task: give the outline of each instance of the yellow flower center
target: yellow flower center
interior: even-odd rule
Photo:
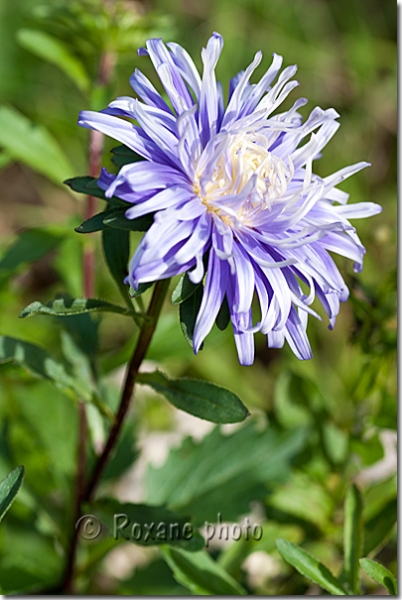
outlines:
[[[282,197],[285,193],[294,173],[293,166],[289,157],[287,163],[264,148],[268,145],[264,135],[255,133],[233,135],[230,142],[218,157],[212,174],[206,182],[202,172],[197,174],[194,183],[194,190],[206,207],[208,211],[217,215],[228,225],[232,225],[235,219],[245,221],[258,210],[269,209],[273,203]],[[241,193],[253,176],[255,182],[249,193],[239,204],[234,197]],[[236,217],[233,213],[233,207],[236,212]],[[230,197],[225,203],[225,197]]]

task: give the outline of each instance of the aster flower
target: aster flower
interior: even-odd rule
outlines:
[[[348,195],[335,186],[369,164],[362,161],[323,178],[312,173],[312,162],[338,129],[337,112],[333,109],[315,108],[304,123],[297,110],[308,101],[301,97],[285,112],[275,112],[298,83],[292,79],[298,67],[289,65],[281,72],[282,58],[274,53],[272,64],[257,84],[250,84],[250,77],[263,58],[258,51],[252,63],[230,82],[229,97],[225,107],[221,84],[216,81],[215,68],[223,46],[223,38],[215,32],[202,52],[203,72],[201,77],[185,49],[175,43],[165,44],[159,39],[150,39],[138,54],[150,56],[167,96],[166,101],[146,77],[136,69],[129,82],[140,99],[120,96],[101,112],[83,111],[78,124],[99,131],[119,141],[145,159],[123,166],[116,176],[103,170],[99,183],[108,197],[115,195],[132,204],[125,213],[127,220],[154,213],[154,222],[144,236],[131,260],[127,282],[137,289],[140,284],[170,277],[186,272],[193,283],[205,282],[202,299],[194,329],[193,346],[196,353],[211,329],[226,297],[228,305],[240,363],[248,366],[254,359],[254,332],[266,333],[269,347],[281,347],[286,339],[298,359],[310,359],[311,350],[306,331],[308,315],[320,316],[310,307],[316,295],[329,317],[330,329],[334,326],[340,303],[347,300],[348,289],[329,251],[353,259],[355,271],[360,271],[365,250],[349,220],[377,214],[382,208],[371,202],[347,205]],[[253,322],[252,305],[254,296],[259,300],[258,322]],[[118,117],[128,117],[134,124]]]

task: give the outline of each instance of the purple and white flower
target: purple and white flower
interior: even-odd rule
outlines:
[[[254,358],[254,332],[266,333],[269,347],[282,347],[286,339],[298,359],[310,359],[311,350],[306,331],[308,315],[320,316],[310,307],[316,295],[328,315],[331,329],[339,310],[339,303],[348,300],[348,289],[329,252],[353,259],[355,271],[360,271],[365,250],[348,219],[369,217],[380,212],[381,206],[370,202],[347,205],[348,195],[335,186],[369,164],[362,161],[323,178],[312,173],[312,163],[339,127],[336,110],[315,108],[304,123],[297,110],[308,101],[301,97],[285,112],[275,112],[298,83],[292,79],[298,67],[289,65],[281,72],[282,58],[274,53],[272,64],[257,84],[250,84],[250,78],[263,56],[259,51],[251,64],[231,81],[228,101],[225,105],[221,84],[216,81],[215,68],[223,46],[223,38],[215,32],[202,52],[203,72],[201,77],[185,49],[175,43],[165,44],[159,39],[150,39],[138,53],[150,57],[166,93],[166,100],[140,71],[135,71],[129,82],[140,99],[120,96],[102,112],[82,111],[78,124],[99,131],[121,142],[145,159],[123,166],[116,176],[103,171],[99,183],[109,197],[115,195],[133,204],[125,213],[128,220],[154,212],[154,222],[141,241],[131,261],[127,280],[135,289],[140,284],[170,277],[187,272],[193,284],[205,280],[203,295],[194,330],[194,349],[196,353],[212,327],[225,297],[228,303],[240,364],[251,365]],[[254,296],[259,301],[259,321],[253,323],[252,306]],[[209,257],[205,274],[203,257],[207,252]],[[129,117],[134,124],[118,117]]]

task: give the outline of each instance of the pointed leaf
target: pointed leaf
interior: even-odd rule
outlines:
[[[204,547],[204,540],[191,524],[188,517],[172,512],[163,506],[129,503],[123,503],[111,498],[106,498],[98,501],[92,506],[100,515],[116,540],[131,541],[142,546],[169,545],[181,548],[185,548],[191,552],[196,552]]]
[[[247,409],[236,395],[230,391],[205,381],[184,378],[175,380],[167,378],[160,370],[153,373],[140,373],[137,379],[138,382],[148,385],[168,399],[175,407],[195,416],[216,423],[233,423],[243,421],[249,414]]]
[[[359,489],[353,484],[348,490],[345,503],[344,543],[344,564],[345,578],[350,591],[356,595],[360,594],[358,582],[359,568],[359,559],[361,555],[362,547],[362,530],[363,526],[362,519],[363,502]]]
[[[180,304],[192,296],[201,284],[192,284],[186,272],[180,279],[177,285],[172,294],[171,300],[173,304]]]
[[[0,482],[0,521],[1,521],[13,502],[22,484],[24,477],[25,472],[23,465],[16,468]]]
[[[104,222],[105,215],[115,213],[114,209],[110,209],[112,210],[107,210],[96,214],[86,220],[77,227],[75,228],[75,232],[84,234],[89,233],[97,232],[109,228]]]
[[[117,285],[121,294],[128,306],[132,306],[129,294],[129,287],[123,282],[128,273],[127,268],[130,248],[129,243],[129,232],[112,229],[107,229],[102,232],[102,241],[104,254],[109,270]]]
[[[393,574],[384,566],[375,561],[365,558],[359,560],[361,566],[369,576],[386,589],[392,595],[397,595],[397,581]]]
[[[123,230],[144,232],[148,230],[153,223],[153,214],[149,214],[139,217],[136,219],[127,219],[125,216],[125,211],[117,210],[113,214],[109,214],[103,219],[103,223],[109,227]]]
[[[34,170],[44,175],[58,185],[62,185],[63,180],[73,172],[73,168],[56,140],[44,126],[34,123],[13,108],[0,105],[0,146],[15,160],[21,161]]]
[[[82,92],[88,92],[90,85],[90,80],[82,64],[60,40],[43,31],[28,29],[20,29],[17,33],[17,39],[21,46],[34,54],[40,58],[57,66],[73,81]]]
[[[103,300],[82,298],[59,298],[50,302],[45,305],[38,301],[36,301],[27,306],[19,315],[21,318],[34,316],[38,314],[56,316],[69,316],[92,312],[111,312],[120,314],[130,316],[130,312],[127,308],[116,305]]]
[[[285,561],[286,561],[304,576],[326,590],[332,595],[348,595],[346,591],[341,584],[323,564],[302,548],[284,539],[279,539],[276,543],[277,550]]]
[[[171,548],[163,548],[162,553],[165,559],[172,570],[176,580],[190,590],[193,595],[225,595],[229,596],[236,595],[244,595],[247,593],[238,582],[234,579],[217,563],[211,558],[207,552],[203,551],[190,554],[182,550],[178,550]]]
[[[144,160],[142,157],[124,145],[121,145],[116,147],[111,150],[113,156],[111,160],[118,168],[120,168],[125,165]]]
[[[97,184],[98,179],[90,176],[81,176],[67,179],[63,183],[75,192],[93,196],[101,199],[114,206],[129,207],[128,203],[114,196],[110,198],[106,198],[104,191]]]
[[[155,282],[149,282],[145,283],[139,284],[138,289],[136,290],[130,286],[129,291],[130,296],[131,298],[135,298],[141,295],[146,291],[153,286]]]
[[[218,328],[222,331],[226,329],[229,324],[230,320],[230,314],[229,307],[226,296],[225,297],[222,304],[216,319],[216,324]]]
[[[185,338],[193,348],[193,343],[194,327],[201,303],[203,294],[203,286],[201,285],[197,287],[194,293],[180,304],[179,312],[180,320],[180,324]]]

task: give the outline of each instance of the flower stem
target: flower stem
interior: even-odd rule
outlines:
[[[98,460],[89,483],[86,489],[83,499],[85,501],[90,501],[92,497],[111,452],[115,445],[131,400],[137,374],[148,349],[154,333],[159,315],[169,286],[170,280],[162,280],[156,283],[153,295],[148,308],[147,313],[148,319],[144,320],[135,350],[127,369],[126,376],[119,408],[113,425],[103,451]]]
[[[74,531],[71,539],[62,587],[65,593],[73,594],[72,586],[73,582],[75,557],[78,544],[78,531],[76,524],[82,514],[82,504],[90,501],[93,497],[100,479],[111,453],[115,446],[129,407],[139,369],[151,342],[165,297],[169,287],[170,279],[157,281],[147,312],[147,318],[143,322],[135,349],[127,368],[126,374],[119,407],[113,424],[104,448],[95,465],[92,475],[86,488],[80,495],[80,501],[75,512]]]

